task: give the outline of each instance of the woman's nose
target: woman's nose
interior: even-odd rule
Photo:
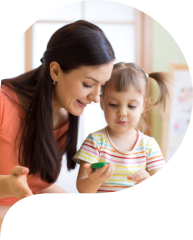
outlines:
[[[89,100],[94,101],[92,102],[98,103],[100,100],[100,89],[94,92],[88,96]]]
[[[96,103],[98,103],[100,100],[100,95],[98,94],[97,94],[90,96],[89,99]]]

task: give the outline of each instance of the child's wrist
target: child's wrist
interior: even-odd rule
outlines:
[[[92,186],[92,187],[97,189],[98,191],[98,188],[103,184],[101,183],[96,183],[93,181],[88,177],[86,179],[86,183],[88,186]]]

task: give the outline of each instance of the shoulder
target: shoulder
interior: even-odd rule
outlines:
[[[8,98],[9,95],[10,97],[11,90],[12,89],[10,89],[6,86],[2,84],[1,83],[0,90],[0,98],[2,101]]]
[[[12,88],[5,85],[1,84],[0,89],[0,100],[1,102],[5,102],[9,103],[8,102],[13,105],[16,105],[14,104],[19,102],[18,101],[17,96],[15,92]]]
[[[89,134],[89,136],[91,136],[99,141],[102,141],[104,139],[105,135],[105,129],[100,129],[102,130],[99,130],[93,133]]]
[[[5,123],[7,127],[8,125],[9,127],[9,123],[14,122],[17,116],[15,115],[20,112],[18,108],[16,108],[15,100],[11,94],[7,93],[10,91],[6,91],[6,86],[5,88],[1,86],[0,89],[0,127],[2,127]]]
[[[154,138],[144,134],[140,132],[139,131],[140,135],[140,140],[138,146],[139,146],[143,148],[144,148],[147,153],[153,149],[159,148],[159,146],[157,142]]]
[[[90,133],[87,138],[87,140],[89,140],[93,142],[93,143],[97,145],[101,145],[101,144],[105,139],[105,129],[100,129],[102,130],[99,130],[93,133]]]
[[[2,122],[6,120],[10,113],[14,110],[17,105],[17,101],[16,96],[14,90],[9,89],[7,86],[3,85],[1,85],[0,92],[0,124],[1,126]]]
[[[142,143],[144,147],[145,148],[147,153],[149,156],[156,153],[157,154],[159,153],[160,155],[161,151],[160,148],[156,140],[152,137],[148,136],[144,134],[143,133],[142,142]]]
[[[100,137],[105,135],[105,128],[101,129],[93,133],[91,133],[93,136]]]
[[[141,136],[141,143],[143,143],[145,145],[155,144],[156,143],[157,144],[156,140],[154,138],[144,134],[140,132]]]

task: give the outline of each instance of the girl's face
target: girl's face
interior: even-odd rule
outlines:
[[[109,128],[113,131],[117,133],[125,133],[129,131],[135,127],[139,121],[142,111],[143,113],[144,100],[144,96],[140,93],[131,85],[130,85],[128,90],[124,92],[117,92],[111,87],[107,84],[105,88],[104,98],[103,98],[101,102],[101,106],[104,111],[105,118],[108,124]]]
[[[104,85],[110,78],[113,66],[113,62],[100,66],[83,66],[78,69],[73,70],[68,73],[64,73],[56,62],[50,63],[50,73],[53,80],[57,82],[56,86],[53,87],[52,100],[53,112],[58,110],[60,108],[64,108],[68,112],[76,116],[78,116],[82,114],[85,107],[92,102],[92,101],[96,103],[100,101],[100,97],[101,85]]]

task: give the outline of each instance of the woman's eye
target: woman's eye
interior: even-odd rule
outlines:
[[[109,104],[109,106],[113,107],[117,107],[117,104]]]
[[[138,106],[134,106],[130,105],[128,107],[132,109],[136,108]]]
[[[92,85],[88,85],[85,83],[83,83],[83,86],[87,88],[92,88]]]

